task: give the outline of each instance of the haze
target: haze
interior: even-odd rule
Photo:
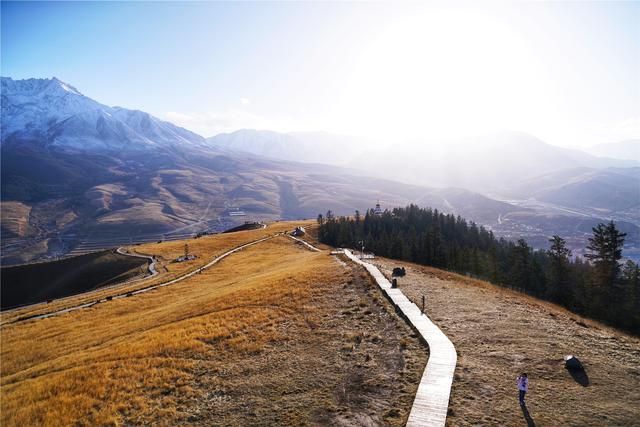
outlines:
[[[636,3],[483,3],[481,8],[469,3],[388,4],[354,3],[345,4],[151,3],[75,3],[59,4],[2,2],[2,74],[13,78],[56,77],[80,87],[84,94],[105,103],[144,110],[205,136],[247,128],[292,131],[318,130],[366,137],[378,141],[414,140],[419,143],[504,130],[524,131],[554,145],[582,147],[634,138],[640,136],[640,5]]]

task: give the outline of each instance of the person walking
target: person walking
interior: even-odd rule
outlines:
[[[528,378],[527,373],[522,373],[521,375],[517,377],[517,383],[519,391],[519,401],[521,406],[525,406],[525,395],[528,390]]]

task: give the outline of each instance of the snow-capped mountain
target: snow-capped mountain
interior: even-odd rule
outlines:
[[[3,144],[7,142],[36,141],[47,146],[87,150],[143,150],[147,148],[183,144],[199,146],[204,145],[204,138],[194,133],[159,119],[141,111],[107,106],[85,96],[74,87],[56,78],[16,80],[2,76],[1,81],[2,119],[1,126]]]

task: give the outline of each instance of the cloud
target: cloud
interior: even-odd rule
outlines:
[[[607,123],[596,123],[587,127],[589,136],[592,136],[593,142],[589,145],[593,145],[597,143],[602,143],[617,142],[628,139],[640,139],[640,117],[627,117],[627,118],[613,122]]]
[[[226,111],[220,112],[189,113],[175,112],[168,112],[164,114],[164,119],[177,125],[188,129],[207,137],[215,135],[219,133],[231,132],[236,130],[245,128],[254,129],[266,129],[278,131],[291,131],[290,120],[286,119],[277,119],[262,117],[246,111],[237,109],[227,109]]]
[[[617,123],[612,127],[616,131],[635,134],[636,136],[640,136],[640,117],[631,117]]]
[[[241,97],[240,100],[241,104],[244,105],[248,105],[250,104],[250,100],[247,98]]]

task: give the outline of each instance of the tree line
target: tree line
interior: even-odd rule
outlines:
[[[382,256],[435,267],[473,276],[559,304],[576,313],[640,334],[640,266],[629,259],[622,263],[622,248],[626,234],[619,231],[613,221],[593,227],[593,236],[589,238],[585,259],[573,256],[564,239],[557,235],[551,236],[548,250],[534,250],[522,238],[515,242],[495,237],[492,231],[460,217],[413,205],[376,215],[372,209],[361,215],[357,210],[354,217],[335,217],[331,211],[318,216],[320,241],[331,246],[361,248]]]

